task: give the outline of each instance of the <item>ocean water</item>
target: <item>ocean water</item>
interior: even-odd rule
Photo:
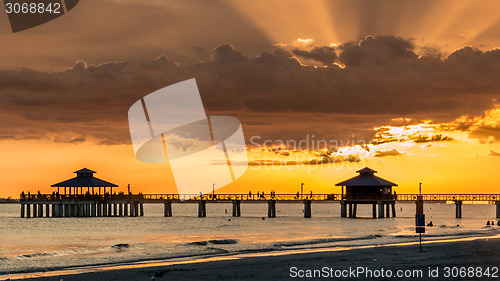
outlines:
[[[280,251],[329,247],[347,247],[365,245],[377,245],[418,241],[414,226],[415,203],[400,203],[396,204],[397,218],[371,219],[371,205],[358,205],[358,219],[340,218],[340,203],[312,203],[312,218],[303,218],[302,203],[281,203],[277,202],[277,218],[267,218],[267,203],[241,203],[242,217],[231,217],[232,204],[207,204],[207,218],[197,218],[197,204],[173,204],[173,217],[163,218],[163,204],[145,204],[145,217],[57,218],[20,218],[20,206],[16,204],[0,204],[0,275],[9,273],[36,272],[90,265],[118,264],[148,260],[165,260],[179,258],[195,259],[220,255],[272,251]],[[434,227],[428,227],[422,239],[429,240],[491,235],[499,232],[500,226],[486,227],[486,220],[495,220],[495,205],[469,204],[462,207],[463,219],[455,219],[455,204],[425,203],[426,222],[433,221]]]

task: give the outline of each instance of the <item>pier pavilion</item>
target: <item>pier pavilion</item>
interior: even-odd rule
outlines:
[[[57,191],[50,194],[29,194],[22,193],[20,198],[21,210],[21,217],[75,217],[99,217],[103,216],[108,217],[112,216],[116,217],[127,216],[144,216],[144,211],[143,206],[145,197],[141,194],[123,193],[113,193],[113,187],[118,187],[118,185],[97,178],[92,175],[96,172],[86,168],[74,172],[78,176],[53,185],[51,187],[57,187]],[[63,193],[60,193],[60,187],[64,188]],[[109,192],[105,189],[109,187]]]
[[[371,204],[373,207],[373,218],[377,218],[377,204],[378,206],[378,218],[389,217],[389,207],[392,206],[392,216],[396,217],[395,208],[396,195],[392,193],[392,187],[398,185],[396,184],[374,175],[378,171],[376,171],[366,167],[356,172],[360,175],[336,184],[336,186],[342,186],[341,215],[341,217],[347,217],[347,206],[349,209],[349,217],[356,218],[357,204]]]
[[[51,187],[57,187],[57,194],[60,194],[60,187],[64,187],[64,195],[68,194],[70,195],[84,194],[84,188],[87,189],[86,193],[94,195],[95,193],[95,188],[98,188],[98,192],[97,194],[101,195],[101,188],[103,188],[103,194],[106,194],[106,187],[110,187],[109,193],[112,194],[113,192],[113,187],[118,187],[118,185],[108,182],[93,176],[96,172],[86,168],[84,168],[74,172],[78,175],[73,178],[51,185]],[[68,188],[68,193],[66,191]],[[71,192],[73,188],[73,193]]]

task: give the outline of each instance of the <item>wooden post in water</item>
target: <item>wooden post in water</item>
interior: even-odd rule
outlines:
[[[239,200],[232,200],[232,208],[233,206],[232,215],[234,217],[240,217],[241,215],[241,210],[240,205],[241,207],[241,201]]]
[[[376,218],[377,216],[376,204],[374,204],[376,203],[372,204],[372,214],[373,218]]]
[[[129,205],[127,201],[124,205],[124,216],[128,216]]]
[[[349,208],[348,206],[349,210],[349,218],[352,218],[353,216],[353,208],[352,203],[350,203],[348,204]]]
[[[457,200],[455,201],[456,207],[456,218],[462,218],[462,202],[461,200]]]
[[[110,217],[114,214],[112,214],[112,209],[113,205],[112,203],[108,203],[107,205],[108,209],[107,212],[107,216]]]
[[[312,213],[311,206],[311,200],[309,200],[305,199],[304,202],[304,218],[311,218],[311,211]]]
[[[134,202],[131,202],[130,205],[130,217],[133,217],[135,213],[134,209],[135,205],[134,207]]]
[[[25,217],[25,204],[21,203],[20,206],[21,204],[21,214],[20,212],[21,218],[23,218]]]
[[[346,217],[347,215],[347,209],[346,204],[344,200],[342,200],[340,201],[341,207],[341,217]]]
[[[60,217],[59,208],[59,204],[53,204],[53,217]]]
[[[38,217],[43,217],[43,204],[38,204]]]
[[[396,217],[396,215],[395,202],[391,204],[392,208],[392,217]]]
[[[72,216],[75,217],[79,216],[78,215],[78,204],[72,204],[73,210]]]
[[[140,212],[139,214],[141,217],[144,216],[144,206],[143,202],[140,202],[139,204],[139,208]]]
[[[206,217],[206,200],[199,200],[198,203],[198,217]]]
[[[269,200],[267,201],[268,205],[268,217],[271,218],[275,218],[276,216],[276,200]]]
[[[385,204],[386,206],[386,217],[390,217],[390,205],[389,204]]]
[[[45,204],[46,212],[45,211],[46,215],[47,218],[50,217],[50,204]]]
[[[33,218],[37,217],[38,215],[37,208],[37,204],[33,204]]]
[[[26,214],[27,216],[25,217],[30,218],[31,215],[30,204],[26,204],[26,206],[27,210],[26,208]]]
[[[114,203],[113,206],[113,216],[116,216],[114,217],[118,216],[118,207],[116,203]]]
[[[353,206],[353,218],[356,218],[357,216],[357,203],[354,203]]]
[[[384,205],[380,200],[378,203],[378,210],[379,208],[378,212],[379,212],[378,216],[379,218],[383,218],[385,217],[384,212]]]
[[[57,217],[57,214],[55,208],[56,210],[56,204],[51,204],[51,207],[52,217]]]
[[[165,200],[164,203],[164,217],[171,217],[172,215],[172,201],[170,200]]]
[[[134,217],[140,216],[139,215],[139,203],[138,201],[134,201]]]
[[[496,218],[500,218],[500,201],[497,201],[495,202],[496,206]]]

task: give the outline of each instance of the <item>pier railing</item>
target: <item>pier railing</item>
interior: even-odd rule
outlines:
[[[106,201],[110,200],[125,201],[132,201],[137,200],[147,202],[162,202],[166,200],[181,201],[196,201],[200,200],[215,201],[231,201],[235,200],[248,201],[264,201],[268,200],[285,201],[300,201],[304,200],[319,201],[363,200],[385,200],[408,201],[416,201],[418,194],[386,194],[381,197],[377,196],[359,195],[355,196],[343,194],[300,194],[295,193],[291,194],[274,194],[269,193],[265,194],[206,194],[202,195],[196,194],[121,194],[71,194],[26,194],[20,197],[20,201],[54,201],[61,200]],[[500,194],[422,194],[423,201],[439,201],[443,202],[450,201],[472,201],[495,202],[500,201]]]

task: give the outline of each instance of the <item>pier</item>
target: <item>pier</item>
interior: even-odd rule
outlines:
[[[137,217],[144,216],[144,204],[164,204],[164,217],[172,217],[174,213],[173,204],[198,204],[198,217],[207,217],[206,205],[214,203],[232,203],[232,217],[241,217],[241,203],[267,203],[268,209],[267,216],[274,219],[277,215],[276,208],[277,204],[286,203],[303,204],[304,218],[311,218],[313,213],[313,203],[335,203],[340,204],[340,217],[357,218],[357,205],[362,204],[372,205],[373,218],[379,218],[396,217],[396,202],[412,201],[435,202],[454,202],[456,206],[456,218],[462,218],[462,208],[463,202],[487,202],[496,206],[496,217],[500,219],[500,194],[396,194],[391,188],[398,185],[373,175],[377,172],[367,167],[358,171],[359,175],[335,185],[342,187],[342,194],[304,194],[300,192],[292,194],[261,193],[253,194],[219,194],[214,192],[210,194],[132,194],[129,186],[127,194],[112,192],[117,185],[94,177],[94,171],[85,168],[74,172],[78,176],[51,186],[58,189],[50,194],[29,194],[21,193],[19,202],[21,206],[20,216],[23,218],[40,217]]]
[[[342,217],[343,204],[349,208],[346,194],[251,194],[215,194],[201,195],[187,194],[127,194],[105,195],[60,195],[56,198],[51,194],[37,194],[20,198],[21,212],[21,217],[97,217],[109,217],[140,216],[144,215],[143,204],[164,204],[164,217],[173,217],[175,204],[199,204],[198,213],[200,217],[207,217],[206,204],[227,203],[232,203],[232,216],[237,217],[242,216],[241,209],[241,204],[252,204],[259,203],[268,205],[268,217],[276,217],[276,205],[288,203],[304,205],[304,218],[312,217],[314,203],[332,203],[332,207],[339,203]],[[496,217],[500,219],[500,194],[422,194],[421,197],[424,202],[437,202],[441,203],[454,202],[457,210],[456,217],[461,219],[463,202],[486,202],[496,207]],[[419,196],[418,194],[396,194],[393,202],[416,202]],[[387,217],[388,205],[391,212],[394,205],[388,204],[381,207],[381,205],[376,206],[378,213],[385,216],[377,215],[378,218]],[[353,215],[355,208],[353,203],[352,208]],[[375,201],[368,201],[371,205]]]

